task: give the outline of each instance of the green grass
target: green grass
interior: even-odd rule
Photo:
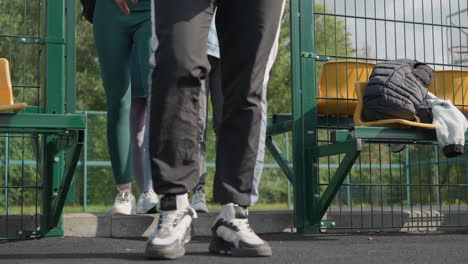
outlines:
[[[255,206],[248,208],[251,210],[277,210],[288,209],[287,203],[276,203],[272,204],[256,204]],[[8,215],[32,214],[36,214],[36,208],[33,206],[26,206],[22,208],[17,206],[12,206],[8,208]],[[98,204],[87,205],[87,212],[108,212],[112,205]],[[83,206],[79,205],[69,204],[65,206],[64,211],[66,213],[74,213],[83,212]],[[208,208],[212,211],[216,211],[221,209],[221,205],[217,204],[208,204]],[[4,208],[0,208],[0,215],[6,215]],[[39,207],[37,211],[40,215],[41,212]]]

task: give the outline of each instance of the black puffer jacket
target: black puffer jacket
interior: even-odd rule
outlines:
[[[427,94],[429,86],[434,75],[434,71],[427,65],[414,60],[404,59],[381,62],[376,64],[372,72],[363,98],[364,110],[364,114],[367,121],[372,121],[386,119],[399,118],[413,121],[419,109]]]

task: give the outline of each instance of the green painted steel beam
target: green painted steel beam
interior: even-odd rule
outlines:
[[[332,142],[344,142],[349,140],[353,138],[353,133],[348,130],[334,130],[330,132],[331,143]]]
[[[293,121],[289,120],[284,122],[273,124],[267,127],[267,129],[266,134],[270,136],[287,133],[287,132],[291,132],[293,127]]]
[[[432,129],[412,128],[396,128],[374,127],[355,127],[354,132],[354,138],[360,138],[368,142],[374,143],[391,141],[392,142],[415,143],[426,143],[437,142],[436,130]],[[468,142],[468,130],[465,134],[465,142]]]
[[[361,144],[359,140],[354,141],[350,141],[349,147],[349,151],[347,151],[345,156],[341,162],[339,167],[335,173],[323,194],[320,196],[314,196],[315,199],[319,199],[319,203],[318,210],[314,212],[314,216],[313,223],[320,223],[320,222],[341,186],[344,180],[347,176],[350,170],[358,157],[361,150]]]
[[[317,117],[318,123],[318,127],[330,129],[331,128],[350,128],[354,127],[353,117],[339,116],[340,117],[334,116],[319,116]]]
[[[301,54],[311,54],[316,52],[315,47],[315,20],[313,12],[315,9],[315,1],[311,0],[297,0],[294,6],[295,9],[291,8],[291,21],[295,21],[292,25],[292,31],[293,37],[291,41],[293,66],[293,118],[294,122],[293,137],[293,146],[294,152],[293,165],[295,180],[295,208],[297,228],[299,232],[309,233],[310,232],[317,233],[320,229],[319,223],[313,223],[313,212],[317,210],[318,206],[318,201],[313,198],[313,195],[319,192],[319,187],[318,168],[313,164],[317,164],[317,156],[312,152],[307,150],[316,147],[318,143],[318,139],[317,100],[316,101],[317,92],[315,71],[316,67],[316,60],[302,57]],[[294,46],[293,42],[297,42]]]
[[[65,91],[64,87],[66,87],[65,77],[66,67],[65,62],[66,58],[65,53],[66,42],[64,41],[66,37],[65,1],[57,0],[50,0],[46,2],[46,12],[47,16],[46,21],[46,37],[47,41],[46,46],[45,83],[45,88],[43,92],[44,104],[46,113],[59,114],[63,114],[65,111]]]
[[[293,120],[293,118],[292,114],[275,114],[271,116],[270,119],[273,125],[274,124],[289,121]]]
[[[68,154],[67,160],[67,164],[64,170],[64,176],[61,180],[60,187],[54,192],[57,194],[52,214],[51,226],[57,226],[61,217],[63,209],[64,204],[69,190],[80,155],[83,147],[84,137],[84,131],[78,131],[77,143],[72,148],[72,149]]]
[[[27,128],[48,129],[46,128],[55,129],[85,129],[86,126],[85,117],[84,115],[70,114],[0,114],[0,128]]]
[[[268,149],[279,166],[288,179],[292,184],[295,182],[293,170],[289,164],[289,163],[288,159],[286,155],[280,151],[279,147],[276,145],[271,136],[267,136],[265,144]]]
[[[25,129],[1,129],[0,127],[0,133],[17,134],[50,134],[67,135],[68,131],[64,129],[60,130],[48,129],[35,129],[31,128]],[[21,135],[21,137],[29,137],[26,135]],[[10,137],[13,135],[7,135]]]
[[[76,34],[75,30],[76,26],[76,20],[77,16],[71,15],[67,15],[66,20],[67,27],[66,30],[66,70],[65,68],[66,76],[66,92],[65,96],[66,102],[65,108],[66,113],[75,113],[76,109]],[[77,1],[73,0],[66,1],[66,10],[67,14],[76,14],[76,2]]]
[[[300,59],[301,50],[300,35],[301,37],[300,20],[300,0],[290,0],[290,21],[291,43],[291,68],[292,74],[291,78],[292,88],[292,112],[294,124],[292,136],[293,144],[293,171],[296,180],[294,186],[294,223],[300,233],[308,224],[306,217],[304,195],[305,190],[304,183],[304,173],[303,161],[304,157],[303,142],[304,143],[302,129],[303,131],[302,112],[301,89],[301,57]]]
[[[321,145],[315,148],[315,151],[312,151],[319,157],[330,156],[348,152],[353,151],[361,151],[362,149],[362,144],[360,139],[358,140],[351,140],[343,142],[333,144]]]

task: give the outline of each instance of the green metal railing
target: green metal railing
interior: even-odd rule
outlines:
[[[345,105],[347,109],[354,109],[352,103],[356,101],[353,82],[362,80],[349,73],[334,75],[333,80],[326,78],[324,84],[319,82],[325,63],[345,61],[348,69],[357,68],[357,62],[376,62],[401,58],[415,59],[427,63],[436,70],[468,70],[468,54],[452,52],[451,46],[468,45],[468,7],[466,1],[450,0],[407,0],[290,0],[292,89],[292,115],[275,115],[269,125],[267,146],[294,187],[295,223],[299,232],[316,233],[324,228],[341,230],[366,229],[380,230],[423,229],[437,230],[447,228],[468,227],[468,221],[464,220],[468,214],[468,180],[466,155],[453,159],[446,159],[436,145],[436,133],[420,130],[354,127],[352,116],[339,112],[338,105]],[[292,131],[293,137],[293,166],[275,144],[273,136]],[[401,153],[390,153],[387,143],[402,143],[412,145]],[[342,88],[334,87],[332,83],[345,83],[344,97],[328,95]],[[326,101],[327,113],[318,112],[318,100]]]
[[[31,106],[20,113],[0,113],[0,154],[5,162],[1,165],[0,190],[0,239],[11,239],[46,236],[62,236],[61,215],[66,197],[82,147],[85,127],[85,117],[75,114],[75,37],[76,1],[42,0],[30,1],[10,0],[0,2],[0,57],[6,57],[10,62],[10,69],[14,92],[15,101],[25,101]],[[21,166],[10,166],[9,160],[21,160]],[[25,160],[36,160],[36,167],[26,166]]]
[[[76,206],[82,206],[82,211],[87,213],[89,204],[94,205],[110,205],[113,201],[115,193],[110,162],[105,144],[100,147],[95,147],[95,142],[106,142],[105,136],[102,132],[106,125],[107,113],[102,111],[78,111],[86,116],[87,124],[87,128],[83,142],[83,152],[77,166],[78,171],[76,177],[80,185],[79,187],[76,181],[70,193],[78,196],[69,196],[67,202],[73,203]],[[264,166],[265,170],[279,170],[279,166],[267,155]],[[282,136],[281,146],[284,147],[286,157],[289,157],[289,149],[290,139],[287,133]],[[208,153],[209,157],[207,164],[208,169],[215,169],[214,153]],[[207,140],[207,145],[214,146],[215,139],[213,133],[208,133]],[[288,182],[287,200],[288,208],[292,208],[291,201],[291,196],[290,183]],[[17,160],[9,160],[10,164],[16,166],[22,165],[21,161]],[[100,184],[101,188],[97,191],[89,186],[91,184]],[[35,166],[35,162],[31,160],[27,160],[24,165]],[[209,123],[208,127],[211,128],[211,123],[212,117],[208,116]],[[99,177],[100,182],[95,182],[95,177]],[[99,198],[90,200],[88,196]],[[268,171],[266,171],[264,177],[268,177]],[[107,182],[111,183],[107,185],[102,183]],[[206,191],[211,193],[211,188]],[[209,147],[208,150],[214,150]],[[77,189],[76,193],[73,189]],[[0,158],[0,165],[2,161]]]

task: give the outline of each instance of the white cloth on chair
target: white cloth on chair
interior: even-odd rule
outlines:
[[[436,132],[439,145],[443,148],[444,154],[448,157],[454,157],[463,154],[465,139],[465,132],[468,128],[468,121],[461,111],[454,106],[450,101],[437,98],[434,94],[429,92],[425,100],[432,106],[433,123],[436,127]]]

